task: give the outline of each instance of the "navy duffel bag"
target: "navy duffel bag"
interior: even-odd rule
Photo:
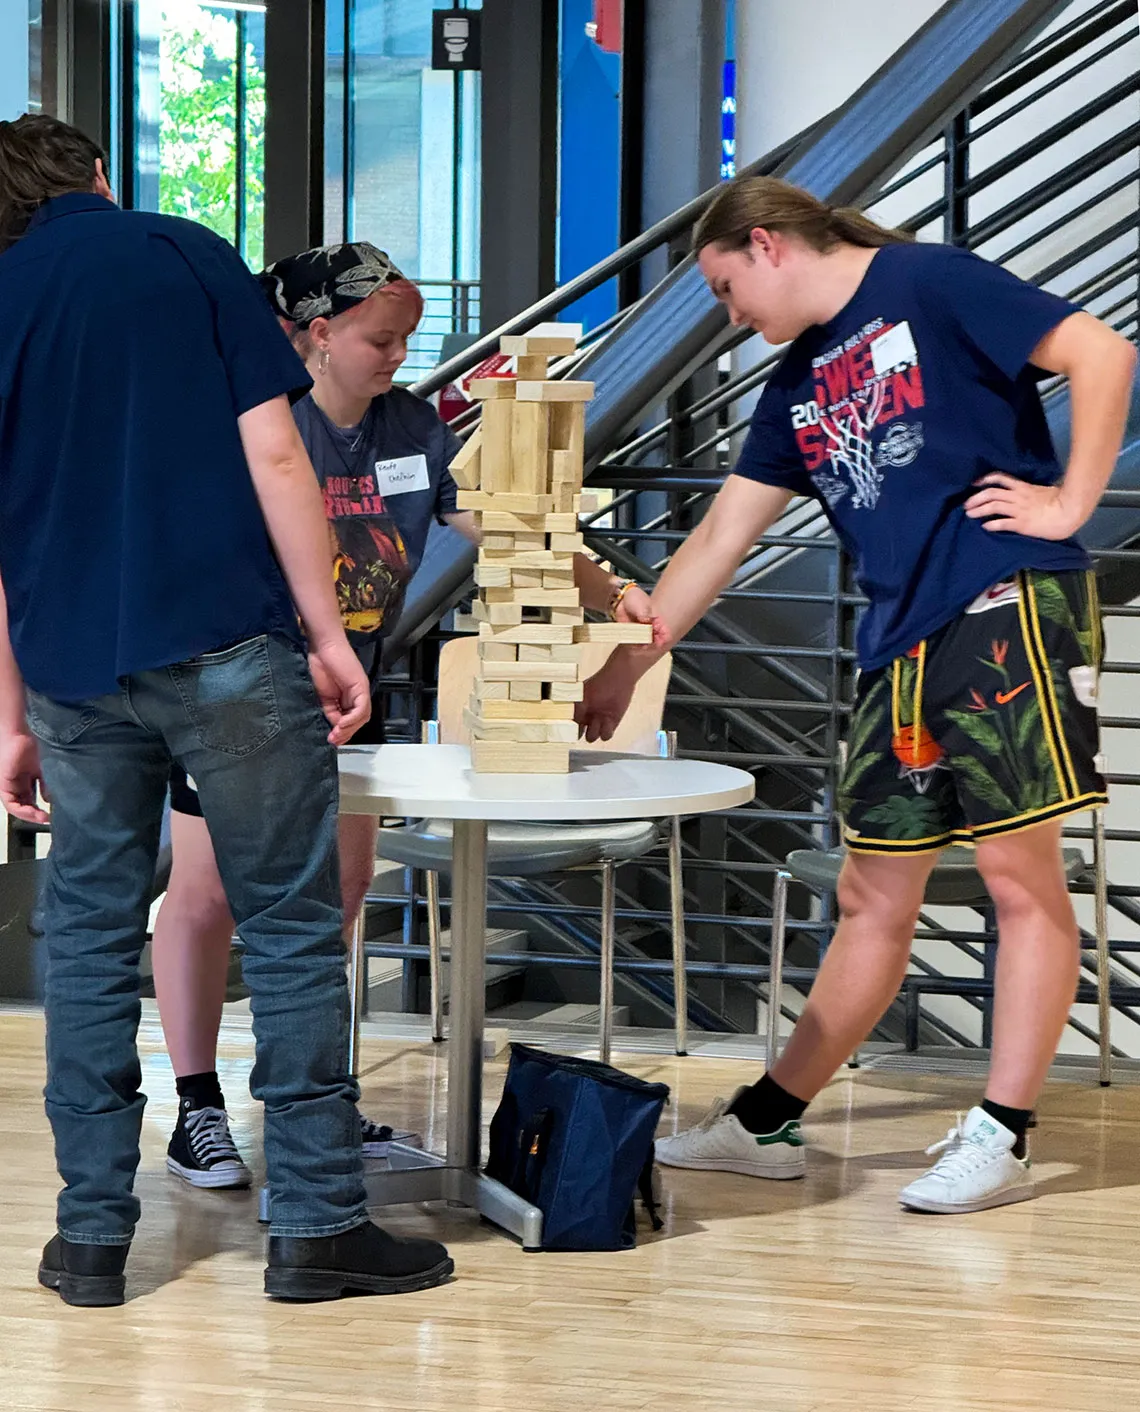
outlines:
[[[627,1249],[636,1244],[635,1197],[640,1191],[655,1229],[660,1229],[653,1198],[653,1139],[669,1090],[666,1085],[646,1082],[597,1061],[547,1053],[518,1043],[513,1044],[502,1100],[491,1124],[487,1173],[544,1212],[543,1249],[593,1251]]]

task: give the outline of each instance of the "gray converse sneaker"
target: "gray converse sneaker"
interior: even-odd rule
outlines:
[[[1030,1199],[1036,1194],[1028,1159],[1017,1159],[1012,1152],[1016,1136],[979,1107],[973,1107],[963,1121],[960,1117],[945,1139],[927,1149],[929,1155],[942,1153],[935,1165],[899,1193],[900,1203],[907,1209],[943,1214],[966,1213]]]
[[[805,1172],[804,1146],[799,1121],[789,1121],[774,1133],[757,1135],[747,1131],[736,1116],[727,1111],[741,1090],[728,1099],[717,1099],[707,1115],[694,1127],[675,1136],[657,1139],[655,1146],[656,1161],[666,1166],[702,1170],[717,1170],[776,1180],[801,1178]]]

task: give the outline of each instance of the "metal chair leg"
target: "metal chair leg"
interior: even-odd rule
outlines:
[[[440,1043],[444,1037],[441,919],[439,883],[439,874],[428,870],[425,875],[428,916],[430,1001],[432,1040]]]
[[[615,911],[616,903],[616,864],[608,860],[602,863],[601,949],[599,1055],[601,1062],[610,1063],[613,1035]]]
[[[365,948],[365,922],[366,904],[362,904],[353,924],[349,950],[349,1050],[348,1061],[349,1073],[355,1077],[359,1077],[360,1047],[360,1028],[364,1008],[367,967],[367,960]]]
[[[767,1025],[766,1064],[769,1069],[778,1057],[787,911],[787,896],[791,875],[783,868],[776,873],[773,895],[773,909],[771,933]]]
[[[1093,811],[1095,901],[1096,964],[1098,1003],[1099,1083],[1108,1087],[1112,1082],[1111,1005],[1111,962],[1109,944],[1107,902],[1107,867],[1104,811],[1100,809]]]
[[[680,1056],[687,1055],[687,992],[686,945],[683,888],[681,818],[675,815],[671,821],[669,845],[669,877],[671,908],[671,929],[674,991],[675,997],[675,1052]]]

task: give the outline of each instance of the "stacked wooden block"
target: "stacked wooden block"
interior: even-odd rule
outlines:
[[[460,488],[458,506],[477,512],[483,536],[475,577],[480,592],[473,608],[479,624],[479,670],[465,719],[471,733],[473,768],[479,772],[566,773],[569,768],[569,751],[578,734],[573,711],[583,695],[582,652],[586,642],[647,642],[651,630],[640,625],[586,624],[575,579],[574,556],[583,549],[577,521],[583,470],[585,405],[593,396],[593,383],[548,379],[548,358],[573,354],[577,340],[549,326],[540,333],[501,339],[502,352],[516,357],[517,376],[476,380],[469,391],[484,404],[480,431],[468,441],[450,468]]]

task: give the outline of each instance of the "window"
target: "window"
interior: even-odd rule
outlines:
[[[235,245],[253,270],[263,266],[265,76],[264,61],[264,5],[238,0],[139,0],[137,15],[136,206],[199,221]]]

